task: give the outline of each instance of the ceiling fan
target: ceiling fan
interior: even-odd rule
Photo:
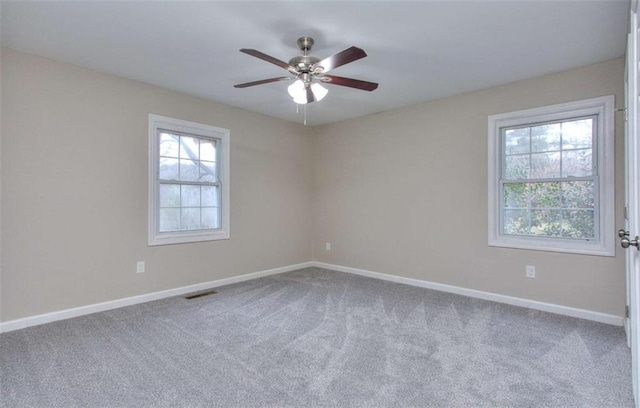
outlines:
[[[276,65],[289,71],[291,76],[271,78],[234,85],[235,88],[243,88],[275,82],[296,79],[287,89],[296,104],[305,104],[320,100],[325,97],[328,92],[320,83],[344,86],[369,91],[377,89],[377,83],[327,74],[329,71],[367,56],[363,50],[353,46],[322,60],[309,54],[314,43],[313,38],[306,36],[298,38],[297,43],[303,54],[292,58],[287,63],[254,49],[239,49],[244,53]]]

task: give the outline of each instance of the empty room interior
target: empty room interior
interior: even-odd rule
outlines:
[[[636,0],[550,1],[468,1],[216,1],[212,2],[4,1],[0,2],[0,407],[375,407],[637,407],[640,305],[640,190],[638,120],[638,29]]]

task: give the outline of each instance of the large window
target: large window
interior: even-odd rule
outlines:
[[[614,256],[614,206],[613,95],[564,104],[489,116],[489,245],[519,248]]]
[[[149,245],[171,244],[222,239],[229,239],[229,130],[201,124],[149,114],[149,146],[150,150],[149,187]]]

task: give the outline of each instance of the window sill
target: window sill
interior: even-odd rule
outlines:
[[[536,237],[535,239],[528,239],[523,237],[511,238],[502,237],[498,238],[493,237],[489,239],[489,247],[500,247],[529,250],[555,252],[586,255],[615,257],[615,247],[610,243],[592,242],[594,243],[562,240],[548,239]]]
[[[228,231],[186,231],[182,232],[160,233],[149,238],[148,246],[170,245],[197,242],[224,240],[230,239],[230,235]]]

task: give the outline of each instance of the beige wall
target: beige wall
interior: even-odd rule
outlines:
[[[2,245],[1,308],[3,321],[314,260],[619,315],[624,306],[624,263],[620,249],[616,258],[572,255],[487,247],[487,115],[615,93],[618,107],[623,103],[623,60],[618,60],[312,129],[295,124],[11,50],[2,49]],[[231,240],[156,247],[147,247],[147,113],[153,113],[231,128]],[[622,225],[623,187],[622,160],[622,122],[617,122],[617,225]],[[524,278],[525,264],[537,266],[537,279]],[[147,273],[135,274],[135,262],[146,260]],[[324,251],[325,241],[333,243],[331,252]]]
[[[2,158],[2,317],[3,321],[299,263],[310,260],[311,136],[309,128],[295,124],[135,82],[74,67],[36,56],[2,49]],[[231,130],[231,240],[156,247],[147,247],[147,214],[148,112],[224,127]],[[146,274],[135,274],[135,268],[138,260],[146,261]]]
[[[314,157],[314,260],[518,297],[622,316],[625,301],[623,252],[618,248],[616,258],[487,247],[487,115],[612,94],[616,94],[616,106],[623,106],[623,59],[564,72],[316,128],[313,145]],[[616,226],[623,226],[623,123],[618,115],[616,126]],[[525,265],[537,266],[537,278],[525,278]],[[324,251],[325,242],[332,242],[331,252]]]

